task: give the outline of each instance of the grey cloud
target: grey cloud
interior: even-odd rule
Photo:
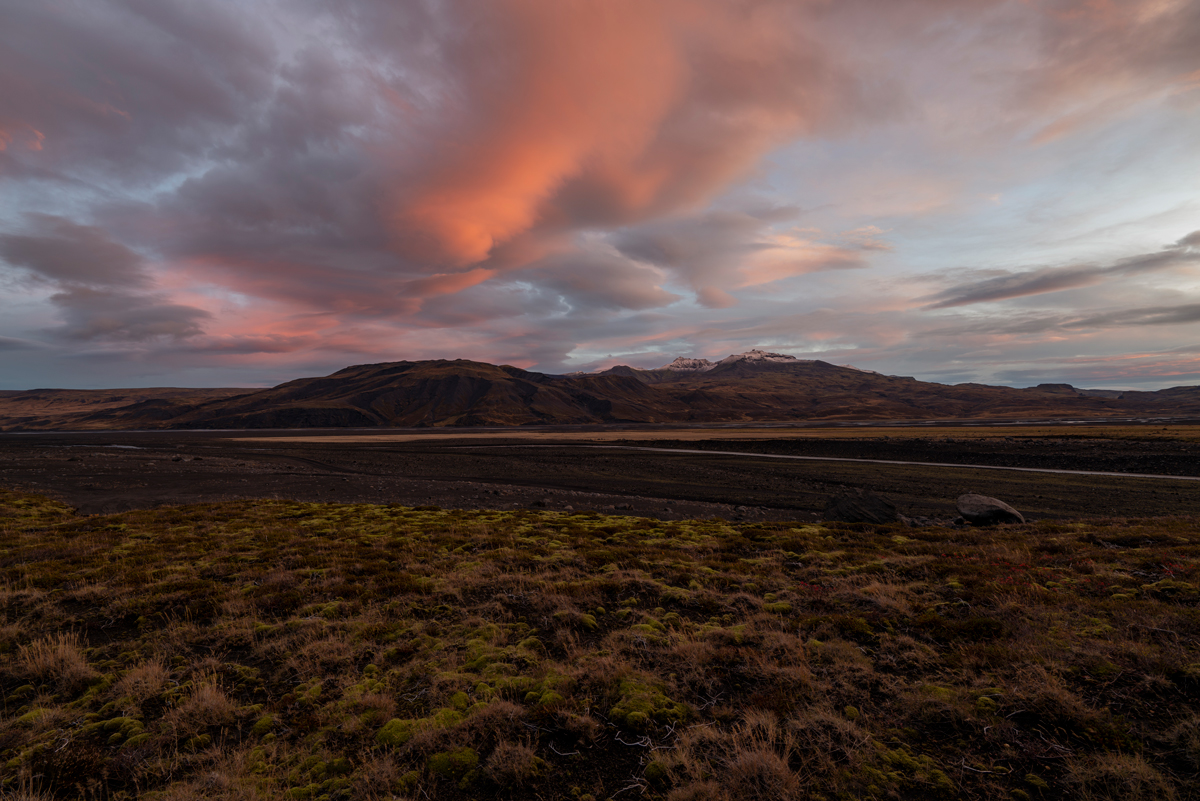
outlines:
[[[1076,288],[1098,283],[1102,280],[1105,271],[1101,268],[1087,267],[1036,270],[999,276],[967,284],[961,284],[931,296],[927,309],[940,309],[1003,300]]]
[[[110,240],[102,229],[78,224],[57,216],[34,214],[29,216],[34,223],[35,234],[0,234],[0,257],[14,266],[25,268],[44,278],[55,281],[96,286],[111,286],[135,287],[147,284],[142,258],[131,249]]]
[[[1192,245],[1200,241],[1200,231],[1185,237],[1174,245],[1158,252],[1121,259],[1107,266],[1089,265],[1042,269],[1011,273],[982,280],[957,285],[929,297],[928,309],[942,309],[1049,293],[1078,288],[1101,283],[1112,278],[1161,270],[1180,265],[1200,262],[1200,253],[1193,250]]]
[[[65,323],[50,333],[73,342],[94,340],[134,342],[153,340],[178,340],[202,334],[200,321],[211,318],[211,313],[195,307],[172,303],[149,290],[150,284],[142,257],[128,248],[112,240],[99,228],[77,224],[62,217],[36,214],[29,216],[36,234],[0,234],[0,257],[15,266],[29,270],[42,279],[59,288],[49,299],[58,309]]]
[[[43,349],[46,347],[43,343],[19,338],[0,336],[0,351],[36,350]]]
[[[617,257],[604,254],[582,252],[576,255],[556,257],[542,262],[537,267],[536,279],[539,285],[552,292],[563,295],[572,307],[586,309],[618,309],[641,310],[666,306],[682,298],[678,295],[658,287],[659,276],[653,272]]]
[[[182,342],[164,352],[185,354],[229,355],[285,354],[308,349],[319,343],[316,338],[309,336],[263,336],[242,335],[238,336],[198,338]]]
[[[1177,242],[1175,246],[1181,248],[1188,248],[1195,247],[1200,248],[1200,230],[1191,233],[1183,237]]]
[[[86,162],[88,171],[122,183],[154,179],[205,156],[232,126],[240,124],[249,99],[267,96],[272,88],[273,40],[264,24],[244,4],[157,2],[143,0],[67,0],[57,3],[18,3],[5,6],[5,24],[0,27],[0,108],[5,116],[39,132],[59,163]]]
[[[1168,307],[1150,307],[1115,311],[1084,317],[1065,323],[1063,327],[1072,328],[1114,327],[1185,324],[1200,322],[1200,303]]]
[[[782,264],[790,263],[794,274],[836,269],[851,269],[865,267],[866,263],[856,251],[838,246],[822,246],[813,253],[791,250],[770,239],[772,225],[794,218],[798,210],[787,208],[752,213],[740,211],[715,211],[690,217],[648,224],[628,229],[613,236],[612,241],[617,250],[628,258],[669,269],[694,288],[702,305],[720,309],[735,302],[723,287],[743,283],[739,270],[757,255],[773,254]]]
[[[195,307],[166,302],[153,296],[135,295],[119,291],[75,287],[51,296],[51,301],[60,309],[65,321],[63,326],[51,332],[68,340],[82,341],[97,340],[139,342],[160,339],[180,339],[201,334],[200,321],[210,318],[211,314]]]
[[[991,316],[927,330],[926,334],[935,336],[980,335],[1025,335],[1059,331],[1074,331],[1169,325],[1185,325],[1200,322],[1200,304],[1183,304],[1175,306],[1153,306],[1128,309],[1096,310],[1080,314],[1060,313],[1033,313],[1017,315],[1010,314]]]

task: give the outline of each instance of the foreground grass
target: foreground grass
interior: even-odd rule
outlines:
[[[27,798],[593,799],[992,798],[1168,799],[1194,797],[1200,762],[1200,524],[1180,519],[964,530],[647,520],[534,512],[476,512],[272,501],[226,503],[84,518],[42,497],[0,492],[0,796]]]

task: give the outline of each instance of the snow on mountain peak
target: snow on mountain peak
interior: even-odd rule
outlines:
[[[872,374],[877,375],[884,375],[877,371],[860,368],[854,366],[849,364],[843,364],[838,366],[860,372]]]
[[[758,349],[753,349],[745,353],[731,355],[715,363],[705,359],[678,357],[672,362],[659,369],[670,370],[680,372],[704,372],[712,369],[722,364],[727,364],[741,361],[760,362],[794,362],[798,361],[795,357],[788,355],[763,351]]]
[[[664,369],[676,371],[695,372],[708,371],[717,365],[706,359],[699,359],[683,357],[677,357],[673,362],[658,369]]]
[[[719,364],[726,364],[740,361],[761,362],[794,362],[798,361],[795,357],[788,355],[763,351],[758,349],[753,349],[744,353],[731,355],[720,361]]]

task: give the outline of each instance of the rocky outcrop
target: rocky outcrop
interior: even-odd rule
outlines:
[[[957,499],[956,504],[959,513],[965,521],[973,525],[982,526],[1006,523],[1026,523],[1023,515],[1012,507],[998,499],[978,494],[963,494]]]

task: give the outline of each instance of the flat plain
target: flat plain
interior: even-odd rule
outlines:
[[[1200,477],[1200,425],[1062,425],[1029,426],[733,427],[495,429],[227,432],[168,431],[0,434],[0,484],[51,494],[85,512],[108,512],[192,502],[255,498],[410,504],[472,509],[566,508],[629,513],[660,518],[817,519],[833,495],[857,486],[889,497],[904,515],[950,521],[955,517],[954,498],[968,491],[1002,498],[1034,519],[1200,514],[1200,483],[1184,479]],[[1175,476],[1155,479],[996,470],[1013,467]],[[859,461],[810,461],[764,458],[755,454],[913,462],[906,465]],[[679,453],[640,451],[635,448],[677,449]],[[689,453],[708,450],[743,454]]]

